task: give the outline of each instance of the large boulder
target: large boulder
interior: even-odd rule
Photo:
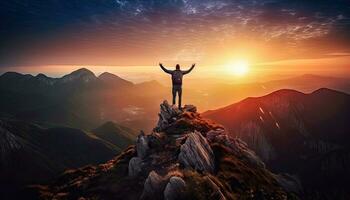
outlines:
[[[184,197],[184,192],[186,187],[186,183],[185,182],[181,177],[174,176],[170,178],[168,183],[164,191],[164,199],[167,200],[176,200],[183,199]]]
[[[199,171],[204,172],[213,172],[214,170],[214,155],[212,150],[206,139],[204,138],[200,132],[195,131],[189,134],[184,144],[181,146],[180,151],[178,158],[179,162],[187,168],[192,168]]]
[[[142,170],[142,159],[138,157],[134,157],[129,161],[128,170],[128,175],[132,177],[134,177],[138,175]]]
[[[159,132],[167,128],[171,123],[177,119],[177,115],[178,116],[183,112],[175,106],[171,105],[165,100],[164,100],[160,107],[159,119],[157,125],[154,130]]]
[[[148,176],[144,184],[144,188],[141,197],[141,199],[162,199],[163,191],[166,183],[162,176],[161,176],[154,171],[151,171]]]
[[[149,152],[149,150],[150,150],[148,137],[143,133],[145,132],[141,132],[141,134],[137,137],[136,142],[136,146],[137,156],[141,158],[143,158],[147,156]]]

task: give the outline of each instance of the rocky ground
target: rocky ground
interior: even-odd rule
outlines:
[[[142,133],[137,137],[135,146],[130,146],[114,159],[104,164],[97,166],[88,166],[79,169],[66,171],[63,175],[48,185],[30,186],[30,194],[41,199],[165,199],[169,200],[184,199],[298,199],[298,194],[301,190],[300,184],[293,177],[286,175],[277,175],[270,172],[256,154],[248,148],[246,144],[239,139],[230,137],[222,126],[203,118],[196,111],[196,106],[186,105],[182,111],[164,101],[160,106],[159,121],[151,134]]]

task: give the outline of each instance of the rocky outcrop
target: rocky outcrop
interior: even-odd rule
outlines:
[[[195,130],[199,131],[203,133],[216,128],[222,128],[220,124],[213,123],[209,120],[205,120],[201,118],[199,113],[196,112],[196,107],[192,105],[185,105],[183,109],[179,110],[176,106],[169,105],[167,101],[164,101],[160,106],[159,119],[157,125],[154,129],[155,132],[165,132],[169,135],[174,135],[183,134],[187,132],[192,132]]]
[[[181,146],[179,156],[178,155],[179,162],[185,166],[185,168],[192,168],[199,171],[204,172],[213,172],[215,167],[214,164],[214,155],[212,150],[206,139],[202,136],[202,134],[196,131],[197,132],[190,133],[187,138],[185,143]]]
[[[216,199],[221,200],[232,199],[253,199],[259,195],[259,199],[292,199],[294,191],[285,189],[286,185],[292,189],[293,181],[288,182],[267,170],[264,164],[254,152],[249,149],[245,143],[238,139],[230,137],[222,126],[204,118],[197,112],[195,106],[186,106],[181,110],[170,105],[165,101],[161,106],[159,121],[153,132],[148,134],[142,132],[137,138],[135,147],[131,147],[114,161],[108,168],[101,170],[95,168],[93,176],[81,172],[70,180],[59,181],[42,191],[42,198],[47,199],[64,199],[56,195],[66,193],[65,199],[69,198],[70,194],[66,194],[72,192],[71,197],[78,197],[104,199],[146,199],[159,200],[164,199],[168,200],[183,199]]]
[[[170,105],[166,100],[160,105],[160,110],[158,123],[156,127],[155,126],[155,131],[161,131],[167,128],[171,123],[175,121],[177,116],[181,113],[181,110],[180,110],[175,106]]]

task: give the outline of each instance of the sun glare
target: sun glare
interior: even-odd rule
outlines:
[[[227,68],[230,73],[237,76],[243,76],[247,74],[249,70],[249,63],[247,61],[243,60],[238,60],[236,61],[231,63],[227,65]]]

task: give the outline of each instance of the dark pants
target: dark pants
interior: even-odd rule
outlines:
[[[173,105],[177,104],[176,103],[176,93],[178,93],[179,101],[178,100],[179,106],[178,104],[179,109],[181,108],[181,104],[182,92],[182,85],[173,85],[172,91],[173,101]]]

